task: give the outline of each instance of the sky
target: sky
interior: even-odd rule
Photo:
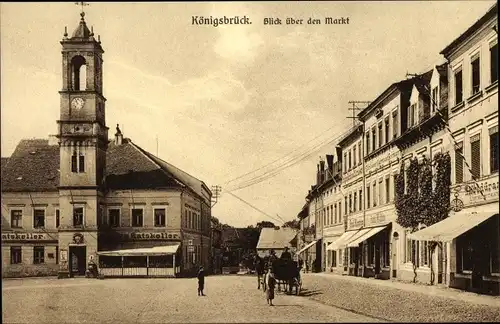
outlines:
[[[211,214],[232,226],[243,227],[265,220],[274,221],[294,219],[304,204],[307,191],[314,184],[318,159],[334,152],[335,140],[352,125],[349,100],[369,101],[374,99],[392,83],[404,79],[407,73],[421,73],[444,61],[439,52],[485,13],[495,1],[456,1],[318,2],[153,3],[91,3],[85,9],[87,23],[101,39],[104,50],[103,78],[106,101],[106,122],[112,137],[116,124],[136,144],[198,178],[210,186],[221,186],[222,192]],[[61,40],[66,26],[70,35],[79,23],[81,8],[72,2],[45,3],[0,3],[1,101],[1,157],[10,156],[20,140],[27,138],[45,138],[56,133],[56,121],[59,116],[59,91],[62,86]],[[246,16],[253,22],[249,25],[203,26],[192,24],[192,16]],[[309,18],[349,18],[349,25],[306,25]],[[264,18],[281,18],[283,25],[263,25]],[[285,25],[286,17],[305,20],[303,25]]]

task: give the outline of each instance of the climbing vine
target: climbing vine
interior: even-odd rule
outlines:
[[[395,206],[397,213],[397,223],[404,227],[415,231],[421,223],[427,226],[432,225],[442,220],[448,216],[450,201],[451,169],[451,161],[448,153],[437,153],[433,158],[432,162],[426,157],[419,163],[417,158],[410,159],[407,169],[404,163],[401,164],[400,173],[396,178],[395,189]],[[432,163],[435,169],[434,176],[433,174]],[[433,181],[435,181],[434,190],[433,187]]]

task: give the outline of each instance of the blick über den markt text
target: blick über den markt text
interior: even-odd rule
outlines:
[[[310,17],[305,19],[303,18],[287,17],[283,18],[273,17],[263,18],[263,25],[339,25],[345,25],[350,24],[350,17],[332,17],[316,18]],[[226,16],[218,17],[208,16],[210,17],[202,16],[192,16],[192,25],[203,26],[210,26],[217,27],[221,25],[249,25],[253,23],[248,16],[244,15],[245,16],[234,16],[230,17]]]

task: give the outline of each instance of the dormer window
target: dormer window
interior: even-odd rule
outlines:
[[[416,119],[416,115],[417,105],[415,104],[413,104],[409,106],[408,111],[408,128],[415,126],[417,122]]]
[[[432,113],[436,112],[439,108],[439,99],[438,92],[438,88],[437,86],[432,89],[432,100],[431,105],[432,109]]]

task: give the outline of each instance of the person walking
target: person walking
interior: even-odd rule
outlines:
[[[274,306],[273,304],[274,294],[276,283],[276,281],[272,267],[269,267],[268,271],[266,275],[266,281],[265,279],[266,285],[266,299],[269,306]]]
[[[200,266],[197,277],[198,279],[198,296],[205,296],[203,292],[204,288],[205,275],[203,266]]]

